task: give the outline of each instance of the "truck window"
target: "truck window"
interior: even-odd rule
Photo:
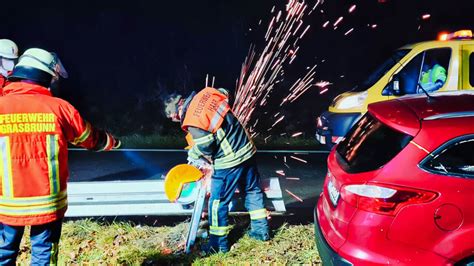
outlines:
[[[440,174],[474,178],[474,139],[470,138],[466,139],[465,138],[450,144],[449,144],[438,152],[427,162],[422,165],[424,169]]]
[[[469,78],[471,87],[474,87],[474,53],[472,53],[470,54],[469,73]]]
[[[399,49],[401,50],[396,50],[391,56],[391,57],[381,64],[370,74],[366,80],[362,82],[357,84],[351,91],[359,92],[364,91],[370,88],[397,63],[411,51],[408,49]]]
[[[427,92],[433,92],[438,90],[443,87],[447,79],[448,75],[449,64],[451,56],[451,48],[439,48],[427,50],[421,53],[416,56],[401,70],[397,73],[400,83],[400,95],[422,93],[424,88]]]
[[[349,173],[359,173],[378,169],[387,163],[393,158],[410,142],[413,137],[398,131],[386,125],[378,120],[369,113],[366,113],[352,129],[348,133],[343,141],[339,143],[336,149],[336,156],[339,163],[344,170]]]

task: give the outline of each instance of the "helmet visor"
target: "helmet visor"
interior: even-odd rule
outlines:
[[[58,75],[64,78],[68,78],[68,74],[64,66],[59,58],[55,52],[51,53],[54,57],[55,58],[54,62],[55,62],[54,68],[54,72]]]
[[[14,67],[14,63],[15,64],[13,60],[5,58],[1,58],[1,66],[7,71],[12,71]]]

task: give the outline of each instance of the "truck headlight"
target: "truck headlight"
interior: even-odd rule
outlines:
[[[336,102],[336,108],[338,109],[349,109],[359,107],[361,107],[364,103],[368,95],[368,94],[369,93],[366,91],[358,93],[342,98]]]

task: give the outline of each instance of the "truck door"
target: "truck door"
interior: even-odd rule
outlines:
[[[461,89],[470,90],[474,89],[474,45],[463,45],[462,50],[462,66],[461,64],[462,70],[461,85]]]
[[[423,93],[419,86],[429,87],[425,84],[439,82],[440,84],[438,87],[432,86],[428,92],[433,92],[439,90],[445,90],[448,86],[445,85],[458,80],[451,80],[454,73],[449,73],[452,52],[451,48],[444,47],[446,48],[436,48],[427,50],[422,52],[417,55],[400,70],[399,70],[397,74],[399,81],[399,91],[389,98],[395,98],[402,95]],[[440,80],[431,74],[435,67],[439,69],[442,69],[443,75],[438,75]]]

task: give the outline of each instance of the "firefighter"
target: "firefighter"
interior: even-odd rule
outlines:
[[[56,55],[43,49],[34,48],[26,50],[8,78],[12,82],[4,88],[4,96],[0,98],[0,151],[1,171],[0,221],[2,225],[0,247],[0,265],[15,265],[15,263],[25,226],[31,226],[30,236],[32,253],[31,265],[57,265],[58,248],[63,218],[67,208],[68,152],[68,143],[96,151],[106,151],[118,147],[120,143],[111,134],[93,127],[83,119],[77,110],[67,101],[53,97],[48,88],[53,80],[67,74]]]
[[[0,39],[0,96],[2,88],[6,86],[8,82],[7,78],[13,69],[15,61],[18,57],[18,48],[16,44],[12,41],[8,39]]]
[[[177,95],[169,98],[165,105],[165,111],[167,116],[176,122],[180,122],[182,129],[192,135],[193,143],[188,152],[188,159],[189,163],[201,168],[206,168],[211,164],[214,171],[211,180],[211,186],[208,213],[209,211],[210,233],[209,245],[210,252],[229,252],[228,237],[229,230],[228,219],[229,204],[237,188],[245,197],[245,207],[250,212],[251,224],[250,237],[264,241],[269,240],[269,233],[266,210],[263,204],[263,194],[260,185],[260,177],[257,169],[255,157],[256,148],[244,128],[231,111],[225,91],[207,87],[197,93],[193,92],[186,100]]]
[[[420,86],[427,92],[433,92],[439,90],[443,86],[446,81],[447,77],[446,68],[435,62],[431,64],[424,64],[420,82]],[[417,93],[423,93],[423,89],[419,88]]]

